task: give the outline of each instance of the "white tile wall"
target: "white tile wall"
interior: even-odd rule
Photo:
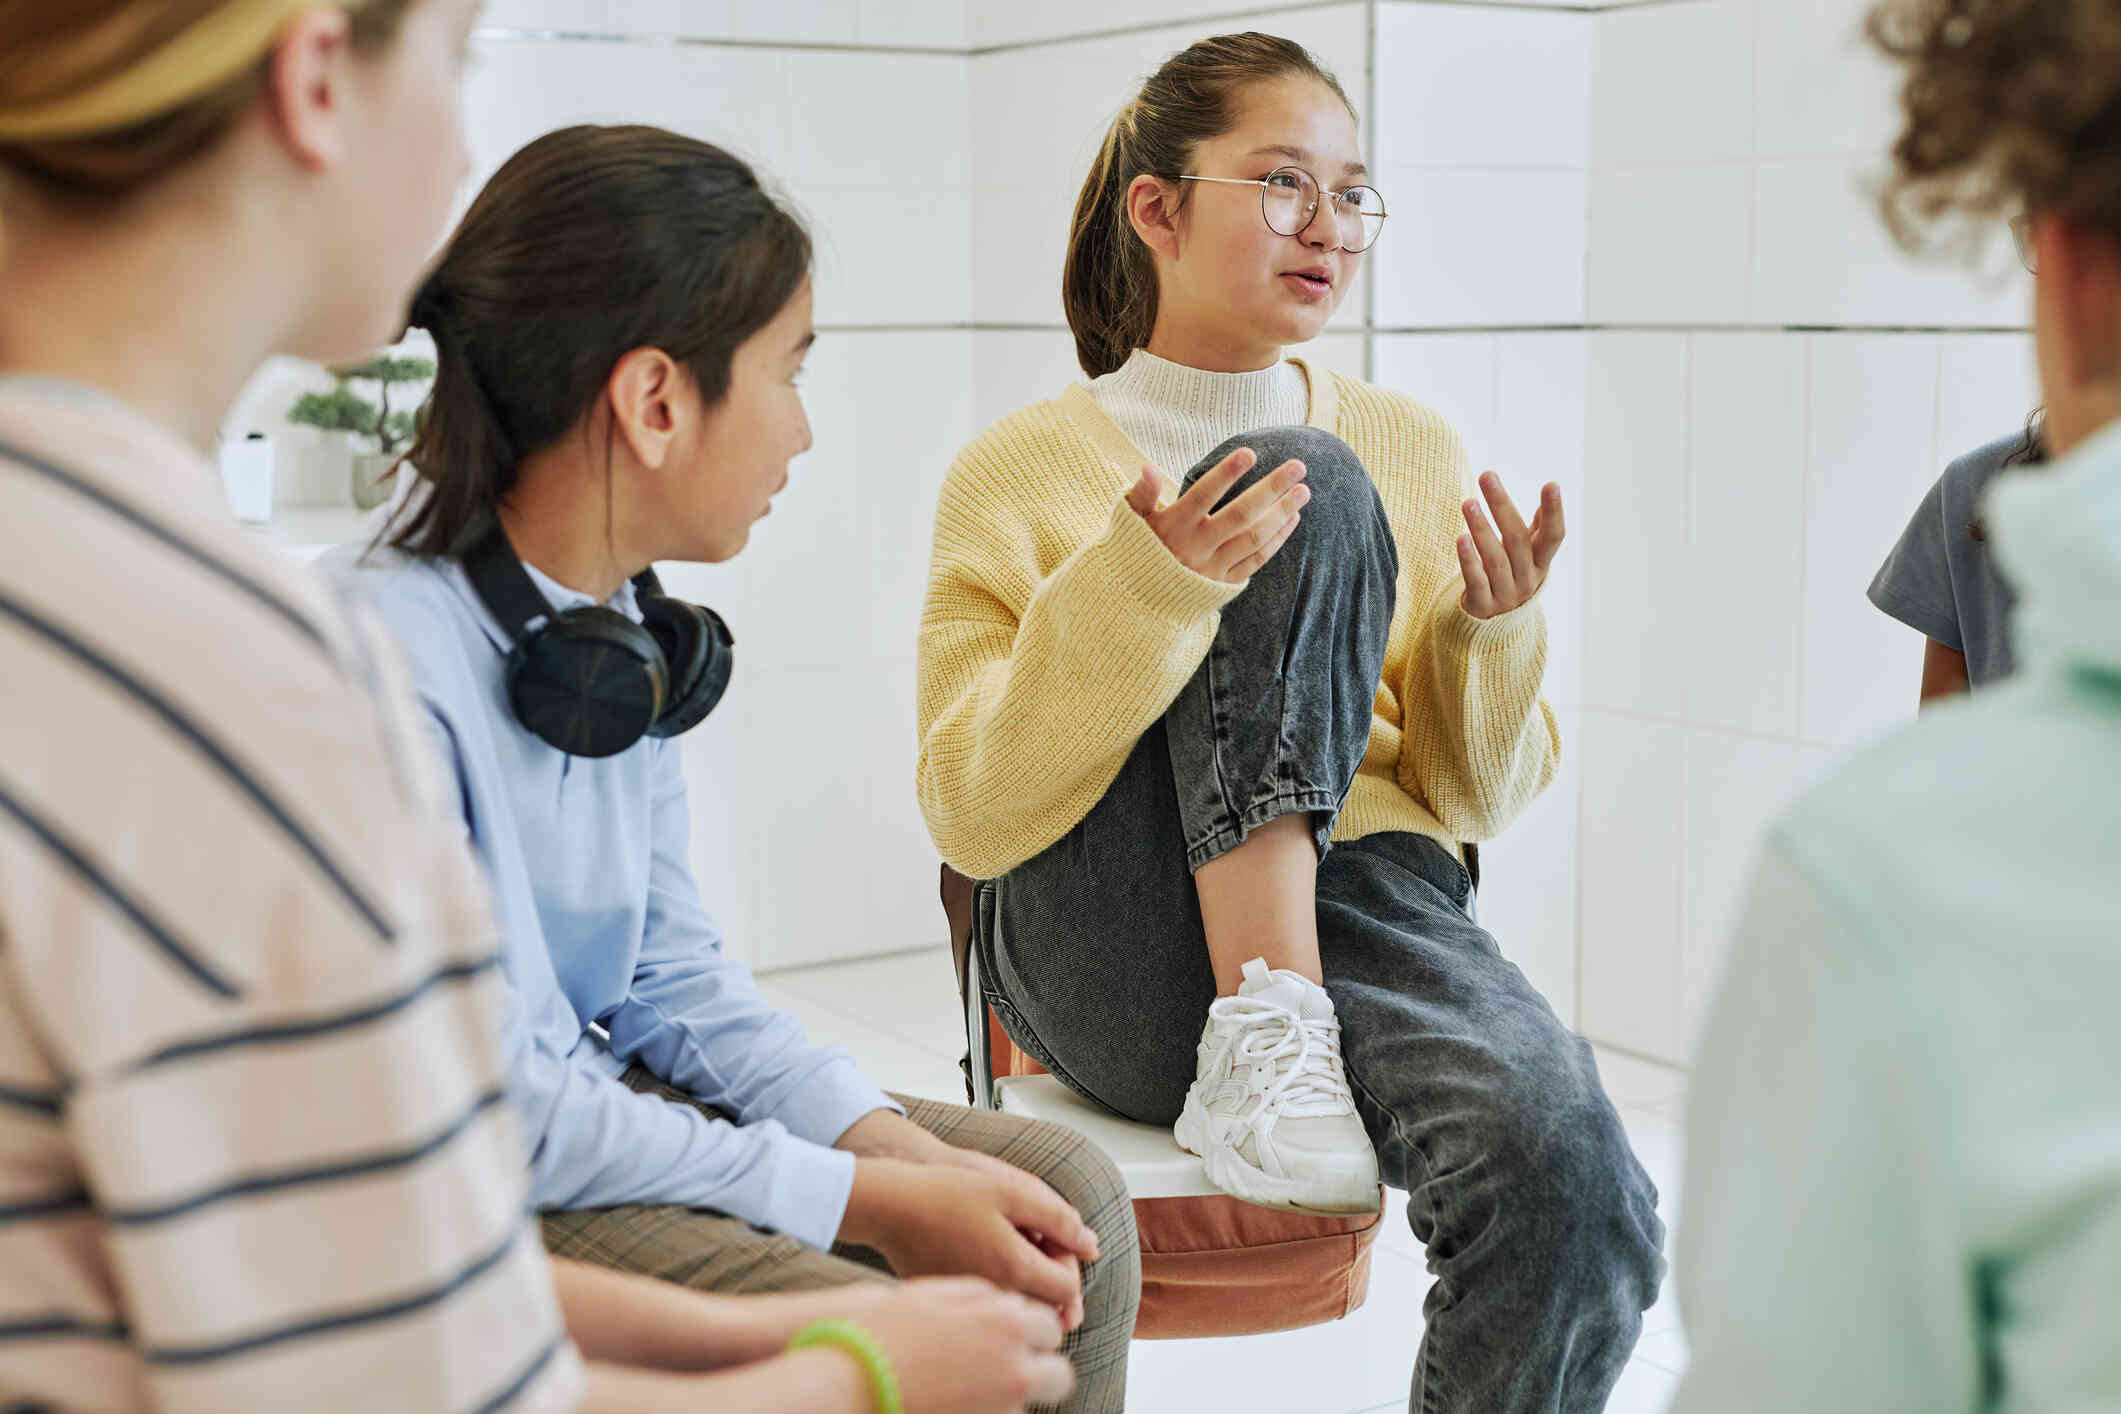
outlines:
[[[524,30],[710,39],[792,44],[965,50],[968,43],[966,0],[487,0],[481,24],[490,30]]]
[[[1783,741],[1765,741],[1691,728],[1684,735],[1684,800],[1677,1036],[1681,1058],[1690,1052],[1751,878],[1767,823],[1810,781],[1800,748]]]
[[[1671,333],[1593,334],[1590,370],[1581,929],[1582,1022],[1593,1036],[1651,1054],[1682,1059],[1708,994],[1759,833],[1789,796],[1855,747],[1913,716],[1921,642],[1866,603],[1866,584],[1945,459],[2021,424],[2037,398],[2024,334],[1887,332],[2018,327],[2026,318],[2026,283],[1999,242],[1983,276],[1913,260],[1886,239],[1874,200],[1894,122],[1893,77],[1859,39],[1865,0],[1680,0],[1596,17],[1587,302],[1593,324],[1671,326]]]
[[[969,185],[966,133],[969,122],[969,68],[965,60],[944,56],[791,50],[786,60],[794,126],[802,139],[786,159],[788,179],[799,186],[883,188],[923,192]]]
[[[1581,170],[1498,170],[1393,166],[1383,171],[1378,184],[1393,213],[1374,253],[1378,324],[1388,329],[1470,326],[1581,325],[1585,312],[1585,209],[1590,177]]]
[[[1037,400],[1055,396],[1066,384],[1083,379],[1071,335],[1065,329],[980,330],[973,335],[973,427],[985,428],[998,419]]]
[[[1588,117],[1592,91],[1592,19],[1483,6],[1394,3],[1380,6],[1376,30],[1378,90],[1375,107],[1377,147],[1372,166],[1583,169],[1591,162]]]
[[[1687,543],[1687,340],[1679,334],[1598,334],[1592,336],[1586,446],[1588,484],[1581,517],[1586,564],[1584,698],[1589,707],[1671,718],[1688,691],[1689,655],[1684,636],[1691,613],[1688,587],[1678,581]]]
[[[1591,128],[1591,159],[1601,167],[1633,164],[1725,161],[1751,158],[1754,144],[1754,8],[1743,0],[1688,0],[1597,17],[1593,24],[1595,52]]]
[[[1495,458],[1497,445],[1497,387],[1500,335],[1484,333],[1451,333],[1443,334],[1381,334],[1374,337],[1374,381],[1410,395],[1449,421],[1462,439],[1472,464],[1485,466]]]
[[[1530,512],[1544,483],[1555,482],[1561,489],[1568,535],[1541,593],[1551,635],[1545,690],[1551,702],[1568,708],[1584,701],[1583,676],[1588,541],[1581,531],[1587,496],[1587,460],[1583,435],[1588,409],[1590,336],[1579,332],[1500,335],[1497,343],[1496,430],[1490,451],[1470,454],[1475,471],[1496,470],[1520,508]]]
[[[972,196],[966,190],[903,191],[886,188],[819,188],[795,193],[795,204],[804,212],[816,243],[816,319],[822,324],[959,325],[973,317]]]
[[[1567,1024],[1576,1025],[1578,962],[1577,934],[1578,840],[1583,759],[1583,717],[1578,711],[1558,709],[1564,760],[1553,785],[1503,837],[1483,846],[1479,920]]]
[[[2020,426],[2033,398],[2026,336],[1676,332],[1591,335],[1588,455],[1586,633],[1581,914],[1582,1023],[1595,1038],[1678,1061],[1698,1021],[1758,833],[1792,793],[1854,748],[1913,717],[1921,639],[1867,604],[1866,585],[1945,459]],[[1668,881],[1679,889],[1680,909],[1669,944],[1661,920],[1643,936],[1636,914],[1645,889],[1660,901]],[[1685,763],[1676,785],[1667,758]]]
[[[507,37],[482,39],[467,87],[466,106],[475,173],[465,199],[509,156],[535,136],[577,122],[642,122],[664,126],[724,146],[758,165],[768,178],[785,184],[792,141],[786,61],[784,54],[597,40],[561,41]]]
[[[1688,406],[1687,544],[1675,567],[1683,606],[1681,639],[1688,661],[1683,697],[1667,707],[1690,722],[1793,740],[1798,734],[1800,623],[1792,609],[1802,598],[1804,557],[1803,471],[1807,449],[1806,343],[1799,337],[1749,333],[1695,335],[1692,340]]]
[[[853,43],[857,38],[859,7],[857,0],[727,0],[731,37],[754,40],[773,40],[815,43]]]
[[[1802,733],[1810,741],[1840,745],[1861,743],[1912,717],[1921,657],[1918,637],[1870,607],[1863,596],[1872,577],[1940,468],[1935,447],[1939,343],[1928,336],[1822,336],[1812,340],[1807,504]]]
[[[1193,21],[1205,21],[1243,11],[1245,24],[1222,23],[1216,29],[1252,27],[1249,8],[1226,0],[1077,0],[1067,5],[1028,3],[1006,0],[1001,3],[977,3],[970,5],[969,29],[972,45],[977,49]]]
[[[1754,205],[1754,174],[1747,164],[1717,163],[1617,167],[1596,172],[1591,180],[1587,289],[1588,317],[1596,323],[1699,325],[1736,324],[1746,319]]]
[[[1937,455],[1939,465],[2021,427],[2041,400],[2031,339],[2023,334],[1971,335],[1960,334],[1940,338]]]
[[[1874,157],[1868,156],[1764,160],[1756,166],[1757,197],[1756,250],[1750,314],[1756,322],[1817,326],[1858,325],[1913,326],[1959,325],[2018,326],[2030,316],[2030,284],[2007,238],[1991,242],[1981,265],[1973,271],[1943,259],[1918,261],[1893,247],[1880,220],[1874,194],[1881,169]]]
[[[1681,886],[1685,848],[1685,728],[1598,711],[1584,713],[1581,779],[1581,927],[1580,1022],[1586,1033],[1655,1057],[1671,1059],[1681,1056],[1679,989],[1681,946]]]
[[[1861,33],[1867,0],[1773,0],[1730,9],[1752,9],[1756,26],[1758,154],[1771,157],[1854,155],[1875,159],[1883,154],[1892,137],[1896,120],[1896,78],[1889,64],[1874,52]]]
[[[1592,18],[1482,6],[1413,3],[1382,5],[1377,16],[1375,170],[1393,216],[1372,258],[1377,324],[1389,329],[1498,325],[1580,325],[1584,319],[1585,211],[1589,190]]]
[[[890,44],[963,48],[970,43],[968,0],[858,0],[857,37],[863,44]]]
[[[737,637],[740,668],[726,706],[687,742],[701,872],[743,870],[720,909],[738,955],[772,966],[796,965],[929,942],[936,934],[933,851],[915,805],[915,640],[935,499],[950,459],[973,431],[973,333],[939,329],[931,332],[826,332],[811,356],[804,390],[817,441],[740,560],[724,566],[670,566],[664,574],[673,592],[695,595],[724,613]],[[720,865],[702,858],[711,847],[740,864]]]

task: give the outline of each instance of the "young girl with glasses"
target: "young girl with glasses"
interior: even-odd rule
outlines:
[[[1114,122],[1078,199],[1062,286],[1087,383],[1003,418],[960,455],[941,495],[920,645],[920,795],[933,836],[951,865],[976,879],[975,932],[991,1005],[1017,1043],[1071,1087],[1134,1119],[1169,1126],[1229,1194],[1317,1214],[1375,1211],[1379,1178],[1410,1191],[1409,1215],[1438,1273],[1412,1389],[1415,1408],[1486,1411],[1599,1409],[1628,1356],[1663,1272],[1655,1192],[1630,1150],[1589,1053],[1473,919],[1466,844],[1499,833],[1552,778],[1560,747],[1540,686],[1548,647],[1538,593],[1563,537],[1563,505],[1549,485],[1528,522],[1492,475],[1471,491],[1453,430],[1414,400],[1283,356],[1321,333],[1387,221],[1367,175],[1347,95],[1300,45],[1262,34],[1204,40],[1165,62]]]

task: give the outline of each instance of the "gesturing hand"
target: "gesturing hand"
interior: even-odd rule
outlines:
[[[1480,487],[1494,518],[1492,524],[1477,499],[1468,498],[1461,507],[1469,533],[1457,537],[1457,549],[1466,588],[1460,603],[1467,613],[1477,619],[1491,619],[1527,604],[1542,586],[1566,533],[1559,485],[1550,482],[1543,488],[1541,504],[1528,528],[1497,475],[1491,471],[1480,478]]]
[[[1271,559],[1292,534],[1311,493],[1301,484],[1307,472],[1301,461],[1291,459],[1218,511],[1215,505],[1256,464],[1257,454],[1249,448],[1239,448],[1202,476],[1168,507],[1158,508],[1163,483],[1157,472],[1148,466],[1125,499],[1183,564],[1203,577],[1239,584]]]

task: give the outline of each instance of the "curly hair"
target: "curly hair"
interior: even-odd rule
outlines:
[[[2121,0],[1881,0],[1866,25],[1872,42],[1907,69],[1901,96],[1904,125],[1893,146],[1894,170],[1881,195],[1882,213],[1896,240],[1911,252],[1948,244],[1978,249],[2002,218],[2060,212],[2121,241]]]

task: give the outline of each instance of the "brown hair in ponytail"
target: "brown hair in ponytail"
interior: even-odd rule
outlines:
[[[1229,131],[1237,121],[1236,100],[1246,84],[1297,76],[1321,82],[1354,112],[1338,80],[1300,44],[1278,36],[1249,32],[1204,39],[1166,60],[1112,123],[1076,203],[1063,271],[1063,302],[1082,368],[1091,378],[1115,370],[1148,341],[1157,315],[1158,289],[1150,251],[1130,225],[1126,194],[1135,177],[1146,174],[1172,181],[1187,170],[1196,147]],[[1178,204],[1187,200],[1182,183]]]
[[[522,460],[584,424],[620,359],[636,349],[656,347],[687,369],[710,406],[727,394],[735,351],[782,310],[809,274],[813,250],[806,230],[740,159],[706,143],[648,126],[578,126],[540,137],[508,160],[481,191],[413,303],[412,322],[434,334],[438,375],[408,456],[432,492],[389,537],[395,547],[418,555],[449,556],[513,487]]]

